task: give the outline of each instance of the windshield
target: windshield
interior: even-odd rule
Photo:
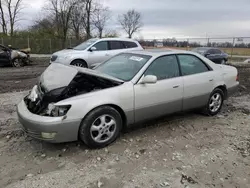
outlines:
[[[72,49],[77,50],[84,50],[90,46],[98,40],[99,39],[90,39],[82,43],[74,48]]]
[[[152,56],[135,54],[125,53],[124,54],[120,54],[110,59],[104,63],[94,69],[98,71],[114,77],[124,81],[128,81],[132,79],[139,71],[148,61]]]

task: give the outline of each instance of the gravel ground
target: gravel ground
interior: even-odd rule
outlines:
[[[250,187],[250,80],[250,68],[239,68],[241,87],[237,93],[226,102],[220,114],[215,117],[208,117],[194,113],[177,114],[139,126],[121,135],[117,142],[104,149],[98,150],[89,150],[80,142],[61,144],[50,144],[29,138],[20,130],[15,111],[16,105],[34,84],[37,78],[47,65],[46,63],[18,69],[8,68],[0,69],[0,167],[0,187],[19,188],[37,187],[35,188],[49,187],[64,188],[68,187],[97,188],[157,188],[161,187],[184,188],[223,187],[227,188],[236,187],[244,188]]]

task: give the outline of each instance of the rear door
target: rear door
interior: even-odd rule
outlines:
[[[5,65],[10,64],[10,57],[6,48],[0,47],[0,63],[1,65]]]
[[[195,55],[185,54],[179,54],[178,58],[180,65],[183,78],[184,86],[183,110],[187,110],[202,107],[206,105],[208,101],[210,95],[214,88],[214,73],[208,65],[196,56]]]
[[[125,47],[123,43],[121,42],[123,41],[119,41],[113,40],[115,41],[109,41],[109,46],[110,50],[109,53],[111,57],[116,55],[120,53],[125,51]]]
[[[135,98],[135,121],[137,122],[148,119],[151,119],[182,110],[183,86],[183,79],[180,75],[178,63],[177,59],[175,55],[170,55],[164,56],[158,58],[154,61],[152,63],[148,68],[142,76],[151,75],[157,76],[158,81],[154,84],[142,84],[138,83],[134,86]]]

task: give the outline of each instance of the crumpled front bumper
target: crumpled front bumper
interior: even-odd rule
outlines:
[[[17,108],[17,112],[19,121],[22,125],[22,129],[30,136],[34,138],[47,141],[52,143],[56,143],[67,142],[76,141],[78,138],[78,132],[81,121],[80,119],[78,120],[68,120],[68,118],[60,117],[50,117],[40,116],[32,113],[28,110],[24,101],[23,99],[18,105]],[[54,136],[49,138],[43,135],[49,135],[47,134],[54,135]]]

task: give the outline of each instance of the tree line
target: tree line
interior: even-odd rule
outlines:
[[[61,39],[65,46],[65,42],[68,38],[72,38],[80,40],[86,40],[93,37],[115,37],[119,35],[117,31],[108,26],[111,22],[112,16],[112,12],[109,7],[105,6],[97,0],[47,0],[42,10],[42,14],[41,18],[35,20],[32,26],[24,30],[18,30],[17,27],[20,22],[24,8],[24,0],[0,0],[0,23],[2,30],[2,35],[13,37],[28,37],[26,36],[37,38],[54,38]],[[134,33],[140,30],[143,25],[141,14],[137,11],[132,9],[119,15],[115,21],[115,23],[119,24],[125,33],[126,32],[128,37],[132,38]]]

